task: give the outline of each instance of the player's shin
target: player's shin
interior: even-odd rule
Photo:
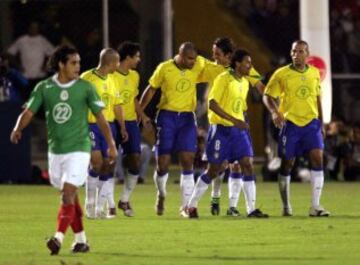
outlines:
[[[182,196],[182,209],[184,209],[186,207],[193,192],[195,184],[194,179],[194,175],[192,170],[183,170],[180,177],[180,185]]]

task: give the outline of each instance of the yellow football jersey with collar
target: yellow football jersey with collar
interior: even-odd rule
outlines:
[[[264,94],[271,96],[271,97],[280,99],[279,111],[283,114],[285,118],[299,126],[304,126],[319,116],[317,98],[320,94],[321,90],[320,85],[320,75],[318,69],[307,64],[305,71],[301,72],[297,70],[291,64],[280,68],[272,75],[265,89]]]
[[[116,94],[115,85],[113,78],[109,74],[105,77],[99,75],[96,71],[96,69],[91,69],[81,74],[81,78],[93,84],[96,89],[97,94],[98,94],[105,106],[103,110],[103,114],[105,118],[108,122],[113,122],[115,119],[114,106],[122,103],[118,95]],[[96,117],[89,111],[88,118],[88,123],[96,123]]]
[[[246,100],[249,89],[249,81],[245,77],[239,78],[235,76],[233,70],[229,70],[224,72],[215,78],[214,84],[209,94],[208,101],[215,100],[222,109],[227,113],[237,119],[244,121],[244,112],[247,108]],[[226,126],[235,126],[232,122],[217,115],[216,113],[209,109],[208,114],[209,123],[213,125],[220,124]]]
[[[139,91],[138,89],[139,85],[139,75],[137,71],[133,70],[129,70],[129,74],[124,74],[118,71],[117,71],[112,74],[115,84],[115,86],[123,103],[122,108],[124,112],[124,116],[126,121],[130,121],[137,120],[137,117],[135,103],[135,99],[138,95]]]
[[[193,69],[181,69],[175,64],[174,59],[167,60],[159,65],[158,66],[149,80],[149,84],[156,89],[160,88],[162,93],[159,104],[156,106],[161,110],[166,110],[178,112],[191,112],[195,111],[197,101],[196,94],[196,85],[198,82],[199,77],[204,67],[204,62],[198,55]]]

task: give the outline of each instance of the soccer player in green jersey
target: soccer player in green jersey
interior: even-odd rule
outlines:
[[[311,168],[311,183],[312,191],[311,206],[309,211],[309,215],[315,217],[326,217],[331,214],[320,205],[320,199],[324,183],[323,158],[323,123],[322,118],[320,76],[318,69],[306,63],[306,60],[309,55],[309,44],[301,39],[292,44],[291,53],[292,63],[277,69],[270,79],[266,87],[264,94],[264,102],[271,114],[274,125],[280,129],[278,144],[278,152],[282,160],[280,169],[279,182],[280,193],[283,205],[283,216],[292,216],[292,208],[290,202],[290,174],[296,156],[308,154]],[[279,107],[275,99],[279,99],[280,102]]]
[[[49,161],[49,169],[50,181],[53,186],[61,191],[61,205],[58,213],[56,234],[46,242],[52,256],[58,254],[67,229],[70,225],[76,237],[71,252],[85,252],[89,251],[82,220],[82,211],[79,201],[78,188],[85,183],[90,159],[91,144],[87,119],[89,108],[96,117],[97,123],[107,142],[109,148],[108,154],[112,163],[118,154],[109,126],[102,113],[103,105],[93,86],[86,81],[79,79],[80,63],[80,56],[75,49],[64,46],[58,48],[51,57],[50,64],[56,74],[38,83],[32,93],[24,111],[20,115],[10,137],[11,141],[16,144],[21,138],[23,129],[31,122],[32,118],[42,105],[44,106],[48,131]]]

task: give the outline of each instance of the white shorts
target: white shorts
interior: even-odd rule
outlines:
[[[83,185],[87,179],[88,173],[88,169],[90,161],[90,154],[86,152],[74,152],[66,154],[56,154],[50,153],[48,154],[49,160],[49,170],[50,182],[56,189],[62,190],[63,186],[65,182],[73,185],[78,187]]]

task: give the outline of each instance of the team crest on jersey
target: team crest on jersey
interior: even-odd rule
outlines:
[[[64,101],[68,100],[69,96],[69,95],[67,90],[62,90],[60,94],[60,98],[63,102]]]
[[[186,79],[183,78],[178,81],[176,85],[176,89],[177,91],[182,93],[185,92],[190,89],[191,85],[191,84],[190,80]]]
[[[233,112],[236,113],[240,113],[242,111],[243,101],[241,97],[238,98],[237,98],[233,101],[232,108]]]
[[[53,107],[52,115],[55,122],[59,124],[62,124],[66,122],[71,118],[72,114],[72,109],[70,105],[66,103],[63,102],[59,102],[61,103],[56,104],[54,108]]]
[[[131,95],[131,91],[127,90],[123,90],[120,94],[120,98],[122,99],[124,104],[126,104],[130,101]]]
[[[307,99],[310,95],[310,89],[306,86],[300,86],[297,90],[295,94],[296,94],[296,96],[300,99]]]

